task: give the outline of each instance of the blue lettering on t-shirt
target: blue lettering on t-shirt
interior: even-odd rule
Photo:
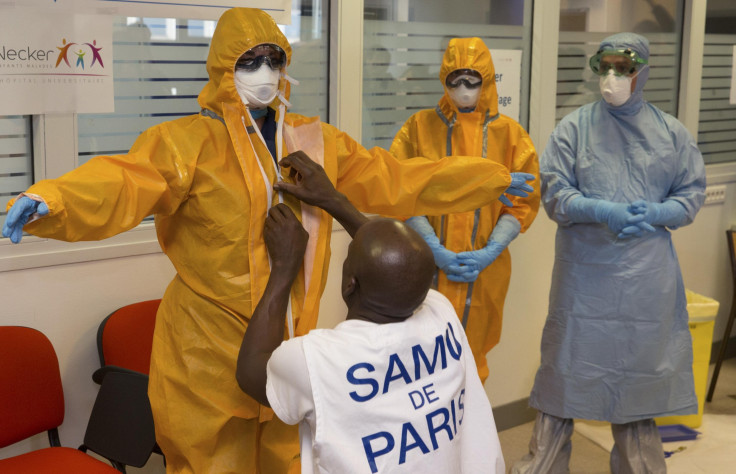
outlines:
[[[391,382],[398,379],[403,379],[408,386],[412,381],[408,373],[398,354],[394,353],[389,356],[389,366],[386,373],[382,393],[387,393]],[[394,367],[398,368],[398,374],[394,375]]]
[[[359,369],[365,369],[369,372],[373,372],[375,370],[374,366],[368,363],[358,363],[349,368],[346,375],[348,382],[354,385],[371,385],[371,392],[366,395],[360,395],[355,391],[350,392],[349,394],[352,399],[358,402],[364,402],[369,400],[375,396],[378,392],[379,388],[378,382],[371,378],[357,378],[354,373]]]
[[[362,441],[367,460],[372,473],[376,473],[378,470],[375,459],[382,455],[389,453],[393,448],[395,444],[393,436],[388,432],[382,431],[371,435],[363,437]],[[378,451],[374,451],[371,441],[379,438],[382,438],[386,440],[386,446]]]
[[[438,354],[441,359],[441,368],[444,369],[447,367],[447,363],[444,342],[442,335],[441,334],[436,337],[432,362],[431,365],[422,347],[418,344],[412,347],[412,354],[415,367],[415,379],[421,379],[421,368],[420,357],[424,362],[424,364],[427,370],[427,374],[429,375],[433,374],[437,363]]]
[[[448,322],[448,329],[445,336],[448,350],[450,354],[455,360],[459,360],[462,353],[462,348],[461,344],[456,337],[452,325]],[[450,339],[450,336],[452,336],[452,341]],[[452,342],[454,341],[454,346]]]
[[[432,444],[434,450],[438,449],[438,444],[436,435],[439,431],[443,430],[447,432],[450,442],[454,437],[452,431],[449,425],[449,411],[444,407],[436,410],[426,415],[427,424]],[[435,426],[433,419],[438,415],[442,415],[443,420],[439,425]]]
[[[405,422],[402,427],[401,443],[400,450],[399,464],[405,463],[407,452],[415,448],[419,448],[423,454],[429,453],[429,449],[417,431],[410,422]],[[410,434],[414,442],[410,444],[407,443],[408,439],[408,434]]]
[[[458,427],[462,422],[462,416],[464,409],[463,400],[465,391],[463,387],[457,396],[451,399],[448,407],[439,408],[424,416],[423,423],[421,419],[402,423],[401,428],[398,465],[405,464],[410,451],[418,448],[423,455],[439,449],[461,449],[457,442],[461,439]],[[391,453],[395,446],[395,439],[399,438],[398,425],[393,425],[391,431],[382,430],[370,435],[363,436],[361,440],[368,464],[373,474],[379,471],[378,458],[385,455],[382,462],[381,470],[388,469],[391,462],[396,463],[395,453]],[[443,441],[444,436],[437,436],[444,431],[447,435],[448,441]],[[412,457],[420,456],[420,453],[413,452]],[[456,416],[460,419],[458,423]]]
[[[441,370],[447,369],[447,351],[454,360],[459,361],[462,354],[462,346],[455,334],[452,324],[448,323],[444,336],[440,334],[435,337],[433,355],[431,364],[422,345],[415,345],[411,348],[414,367],[414,381],[397,352],[389,356],[388,366],[383,379],[383,394],[388,392],[392,382],[402,379],[406,385],[422,378],[422,362],[428,375],[432,375],[436,370],[439,358]],[[350,397],[357,402],[364,402],[370,400],[378,394],[380,379],[370,377],[360,378],[356,376],[356,370],[363,369],[373,373],[376,369],[373,364],[366,362],[361,362],[353,365],[347,370],[346,377],[349,383],[355,385],[367,385],[372,388],[368,394],[359,394],[355,391],[349,392]]]

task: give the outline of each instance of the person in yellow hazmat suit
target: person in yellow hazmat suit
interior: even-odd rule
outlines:
[[[295,177],[282,176],[277,161],[299,149],[323,167],[339,192],[345,195],[363,212],[405,215],[460,211],[486,205],[525,180],[511,177],[505,166],[468,156],[442,162],[426,160],[400,162],[383,149],[366,150],[347,135],[317,119],[286,113],[292,79],[285,73],[293,50],[271,17],[259,9],[233,8],[223,13],[214,32],[207,61],[209,80],[197,98],[202,112],[155,126],[142,133],[126,156],[100,156],[56,179],[40,181],[10,203],[3,234],[18,243],[24,230],[35,235],[69,241],[103,239],[135,227],[146,216],[154,213],[159,243],[178,272],[164,294],[158,313],[154,336],[149,388],[158,442],[166,457],[168,473],[278,473],[299,471],[299,452],[297,428],[281,423],[272,412],[242,392],[235,379],[236,361],[245,329],[267,283],[271,268],[262,231],[269,208],[282,201],[292,209],[310,235],[302,269],[291,291],[288,334],[303,335],[315,326],[329,262],[332,219],[326,212],[274,191],[273,187],[278,181],[294,182]],[[464,184],[458,188],[445,186],[450,179]]]
[[[457,213],[427,213],[429,217],[419,216],[410,219],[406,222],[421,234],[432,248],[438,268],[437,289],[451,301],[466,331],[482,381],[488,377],[486,355],[500,340],[503,308],[511,274],[511,259],[507,246],[521,232],[525,232],[536,216],[540,200],[539,190],[534,190],[526,196],[513,196],[481,206],[473,211]],[[536,150],[527,133],[516,121],[499,113],[494,65],[489,50],[480,38],[454,38],[448,43],[439,74],[445,91],[436,108],[423,110],[410,117],[394,138],[390,152],[401,160],[421,156],[440,161],[445,155],[461,155],[480,156],[503,166],[511,172],[528,173],[531,177],[538,178],[539,168]]]

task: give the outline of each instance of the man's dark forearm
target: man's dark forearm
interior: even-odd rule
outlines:
[[[356,232],[363,224],[369,220],[348,200],[346,196],[339,192],[335,192],[333,197],[326,202],[320,207],[334,217],[345,229],[351,237],[354,237]]]
[[[248,325],[239,353],[236,372],[237,381],[243,391],[265,406],[270,406],[266,394],[266,370],[268,361],[272,353],[283,341],[285,319],[290,295],[290,288],[294,279],[289,271],[277,268],[273,268],[263,295],[257,305]]]

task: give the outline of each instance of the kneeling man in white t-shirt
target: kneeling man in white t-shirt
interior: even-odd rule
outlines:
[[[420,473],[503,473],[505,469],[490,403],[480,382],[466,337],[451,304],[442,294],[429,289],[436,269],[431,251],[419,234],[399,221],[381,218],[368,220],[332,187],[323,170],[304,156],[288,163],[297,175],[297,185],[280,184],[276,187],[332,214],[354,238],[343,267],[342,294],[348,308],[346,320],[332,329],[317,329],[304,336],[282,342],[290,288],[301,267],[308,235],[290,208],[280,203],[269,211],[263,235],[273,264],[267,287],[252,316],[239,354],[237,377],[242,389],[264,405],[270,406],[284,423],[300,425],[302,473],[380,473],[393,472]]]

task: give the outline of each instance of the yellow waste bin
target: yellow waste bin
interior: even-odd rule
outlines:
[[[693,350],[693,371],[695,390],[698,400],[698,413],[692,415],[672,416],[655,418],[657,425],[682,424],[694,429],[701,426],[707,385],[708,369],[710,361],[714,324],[719,308],[719,302],[715,300],[693,292],[686,289],[687,305],[689,316],[689,328],[691,333]]]

